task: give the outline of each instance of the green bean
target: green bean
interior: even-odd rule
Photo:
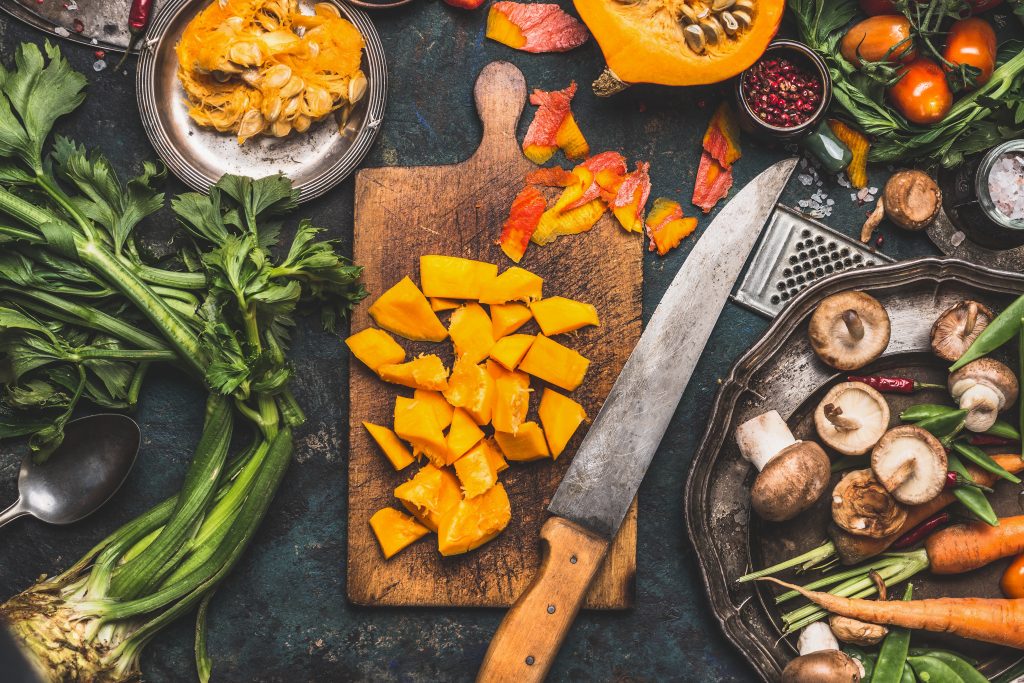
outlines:
[[[932,657],[941,661],[947,665],[956,672],[965,683],[987,683],[988,679],[983,675],[969,662],[960,656],[952,652],[944,650],[933,650],[927,652],[926,656]]]
[[[998,519],[990,503],[984,493],[976,487],[970,486],[958,486],[953,489],[954,496],[973,514],[979,519],[992,526],[998,526]],[[969,472],[957,456],[953,453],[948,453],[948,469],[973,481]]]
[[[991,321],[960,358],[950,368],[951,373],[972,361],[987,355],[1007,342],[1019,331],[1021,318],[1024,317],[1024,296],[1021,296]]]
[[[1021,479],[1008,471],[996,462],[990,455],[980,448],[964,442],[958,441],[952,444],[954,450],[962,456],[984,470],[994,474],[1013,483],[1020,483]]]
[[[915,422],[955,412],[957,408],[945,405],[923,403],[912,406],[901,412],[899,416],[902,421],[907,422]]]
[[[909,668],[906,664],[911,634],[908,628],[891,628],[881,647],[873,676],[864,676],[863,680],[869,680],[873,683],[901,683],[905,669]],[[912,584],[908,584],[902,600],[911,601],[913,591]]]
[[[926,656],[909,657],[907,661],[911,665],[918,680],[927,683],[965,683],[963,679],[946,663],[934,657],[925,655]]]

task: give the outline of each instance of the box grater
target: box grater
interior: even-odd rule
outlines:
[[[773,319],[803,288],[831,274],[861,267],[892,262],[892,258],[869,249],[866,245],[835,231],[823,224],[795,210],[780,204],[769,220],[753,258],[733,299],[740,304]]]

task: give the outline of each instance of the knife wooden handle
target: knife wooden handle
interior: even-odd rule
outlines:
[[[525,683],[543,681],[551,667],[562,643],[609,548],[610,542],[561,517],[552,517],[541,527],[543,557],[539,570],[533,581],[510,609],[493,637],[477,677],[478,683]]]

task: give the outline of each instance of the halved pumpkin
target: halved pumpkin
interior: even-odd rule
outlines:
[[[610,95],[631,83],[650,83],[674,86],[683,86],[716,83],[729,79],[752,65],[762,54],[776,33],[785,8],[785,0],[743,0],[709,3],[692,0],[639,0],[628,2],[609,0],[574,0],[575,7],[601,47],[609,71],[594,84],[597,95]]]

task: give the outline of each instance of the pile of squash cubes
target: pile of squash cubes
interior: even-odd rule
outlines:
[[[412,396],[397,396],[392,427],[362,422],[395,470],[404,470],[420,459],[425,462],[412,477],[395,489],[394,496],[413,516],[390,507],[377,511],[369,522],[387,559],[431,531],[437,533],[439,551],[443,556],[465,553],[496,537],[511,521],[510,501],[497,476],[512,463],[558,457],[587,415],[580,404],[555,388],[570,392],[581,386],[590,361],[552,337],[600,323],[594,306],[560,297],[542,298],[543,278],[516,266],[499,274],[495,264],[448,256],[427,255],[420,258],[421,289],[407,276],[374,301],[368,312],[379,328],[366,328],[345,340],[352,353],[386,382],[412,389]],[[391,334],[413,341],[453,342],[455,361],[450,373],[438,355],[425,353],[410,360]],[[538,409],[539,423],[526,420],[532,392],[531,376],[545,382]],[[515,333],[533,318],[541,334]],[[447,329],[436,314],[451,310]]]

